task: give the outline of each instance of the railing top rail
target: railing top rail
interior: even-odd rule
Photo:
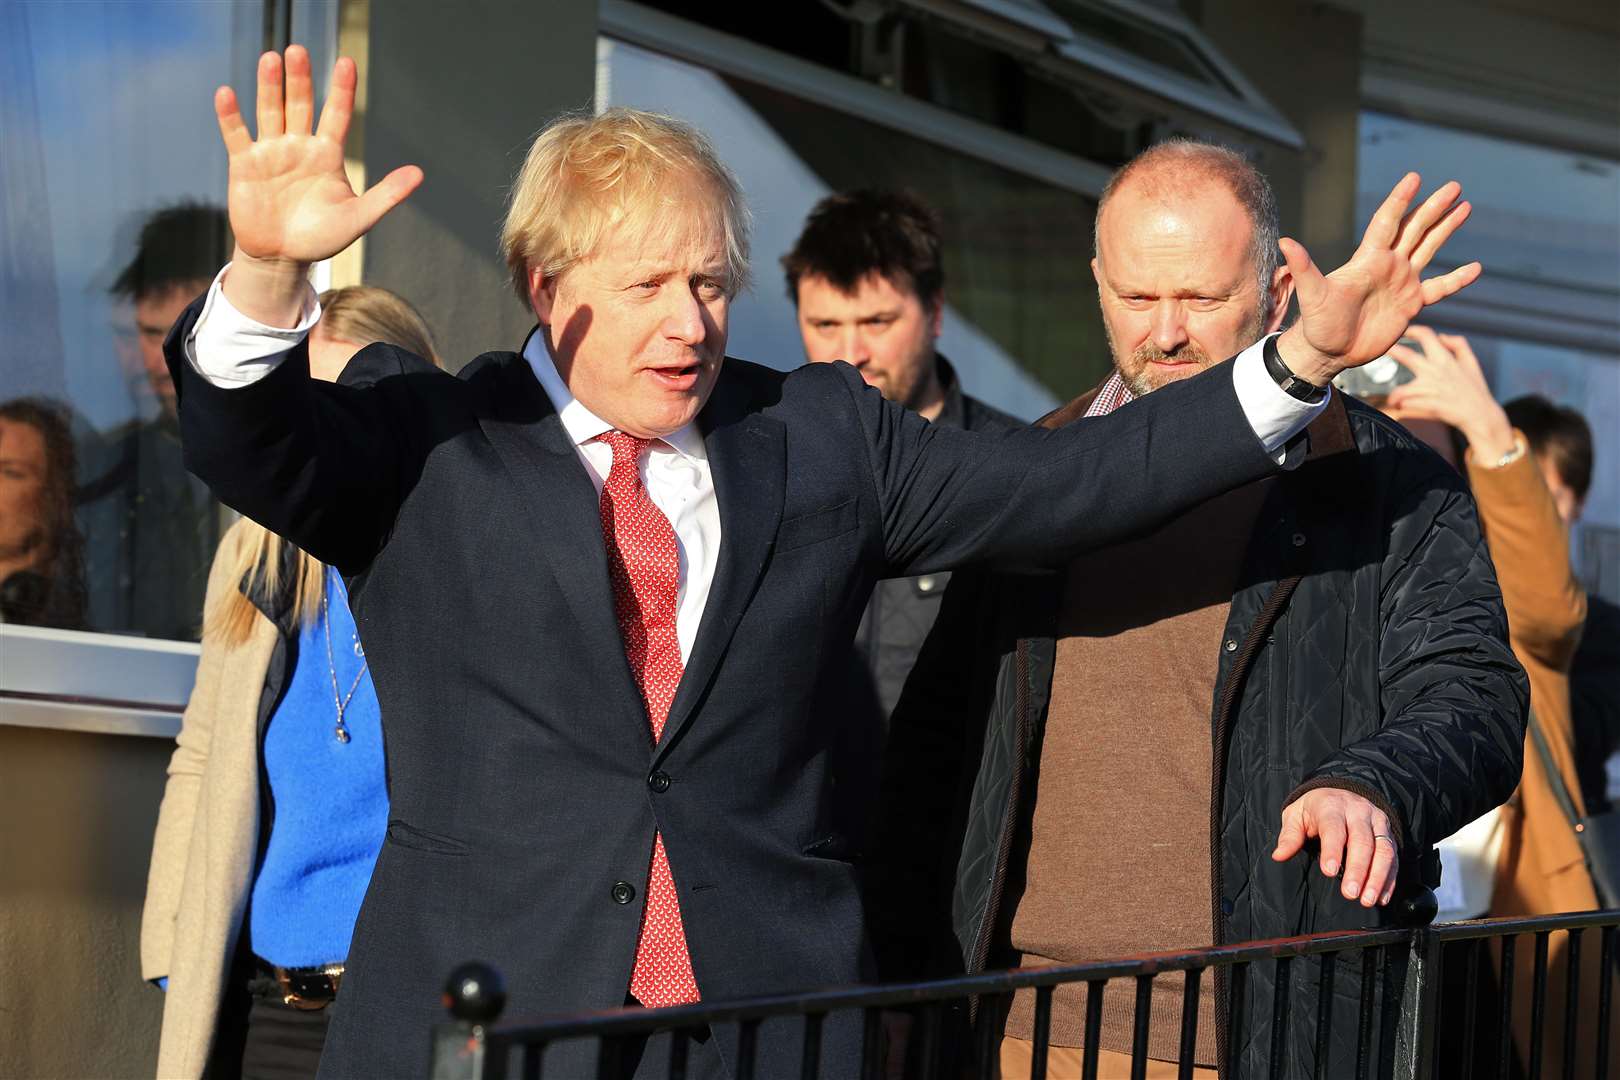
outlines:
[[[1430,928],[1430,932],[1442,942],[1504,936],[1547,931],[1609,926],[1620,926],[1620,909],[1606,909],[1595,911],[1538,916],[1470,920],[1436,925]]]
[[[807,1014],[823,1014],[841,1009],[910,1006],[1079,982],[1099,981],[1239,964],[1286,957],[1295,958],[1410,944],[1417,930],[1395,928],[1334,932],[1136,956],[1107,961],[1015,971],[1001,971],[934,981],[877,986],[862,985],[663,1009],[623,1008],[514,1020],[491,1026],[485,1035],[492,1047],[544,1042],[586,1035],[624,1035]],[[1426,930],[1440,943],[1589,927],[1620,926],[1620,909],[1533,917],[1486,919],[1436,925]]]
[[[754,998],[736,1002],[660,1009],[622,1008],[500,1023],[486,1033],[491,1045],[543,1041],[588,1034],[625,1034],[692,1027],[852,1008],[912,1005],[1061,984],[1122,978],[1236,964],[1283,957],[1299,957],[1408,944],[1412,930],[1394,929],[1334,932],[1144,955],[1102,962],[998,972],[917,983],[848,987]]]
[[[1442,944],[1499,938],[1506,946],[1521,935],[1538,934],[1534,1016],[1543,1010],[1547,932],[1603,928],[1602,953],[1607,957],[1620,924],[1620,909],[1529,917],[1474,920],[1426,927],[1343,931],[1118,958],[1106,961],[889,985],[856,985],[662,1009],[623,1008],[495,1022],[506,996],[498,971],[471,961],[452,972],[445,993],[456,1023],[438,1025],[434,1032],[434,1076],[446,1080],[471,1080],[473,1076],[506,1077],[512,1050],[525,1049],[525,1076],[538,1069],[546,1046],[565,1040],[601,1038],[601,1061],[609,1061],[617,1041],[665,1031],[693,1032],[719,1025],[741,1024],[740,1053],[749,1061],[762,1034],[755,1027],[770,1019],[805,1018],[804,1075],[813,1075],[824,1016],[844,1010],[867,1010],[864,1039],[871,1068],[878,1009],[928,1007],[923,1031],[939,1034],[939,1007],[974,997],[1085,982],[1096,988],[1109,981],[1133,982],[1140,997],[1154,976],[1308,957],[1340,958],[1342,964],[1362,970],[1360,1056],[1366,1053],[1374,1019],[1375,971],[1388,975],[1391,948],[1408,959],[1403,991],[1386,988],[1378,1022],[1385,1038],[1393,1036],[1397,1076],[1426,1076],[1434,1060]],[[1274,1001],[1273,1054],[1278,1056],[1290,996],[1280,966]],[[1332,995],[1332,969],[1324,959],[1315,995],[1328,1002]],[[1566,1046],[1574,1047],[1573,1021],[1564,1024]],[[1138,1054],[1143,1052],[1146,1027],[1137,1029]],[[1600,1017],[1610,1014],[1606,983]],[[1333,1011],[1319,1002],[1318,1024]],[[1038,1031],[1050,1017],[1037,1007]],[[1469,950],[1470,970],[1481,957]],[[1469,1007],[1467,1024],[1473,1029],[1474,1009]]]

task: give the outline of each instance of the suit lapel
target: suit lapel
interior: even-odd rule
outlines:
[[[660,758],[690,719],[706,691],[754,592],[773,545],[782,511],[786,482],[785,429],[781,422],[754,411],[743,379],[723,371],[711,400],[699,418],[715,491],[721,525],[721,540],[715,573],[691,654],[678,689],[657,751]]]
[[[602,536],[597,493],[555,409],[522,357],[513,355],[503,365],[503,375],[487,399],[491,411],[480,419],[481,427],[506,466],[535,523],[534,547],[549,564],[579,627],[579,655],[600,670],[599,684],[636,719],[640,736],[647,734],[646,711],[629,671],[615,613]]]

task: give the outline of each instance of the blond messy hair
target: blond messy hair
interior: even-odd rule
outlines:
[[[551,279],[593,254],[607,229],[625,222],[641,230],[650,242],[694,234],[717,215],[725,238],[726,290],[733,297],[748,283],[749,216],[738,182],[697,128],[671,117],[627,108],[613,108],[599,115],[570,114],[550,123],[535,139],[514,182],[500,244],[517,297],[528,308],[530,272],[536,268]],[[695,205],[691,195],[693,181],[707,192]]]

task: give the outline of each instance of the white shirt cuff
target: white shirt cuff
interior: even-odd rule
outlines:
[[[1307,403],[1285,393],[1265,368],[1263,350],[1267,338],[1263,338],[1237,355],[1232,368],[1234,387],[1241,408],[1266,452],[1280,465],[1285,460],[1285,445],[1314,420],[1331,398],[1332,387],[1319,403]]]
[[[267,326],[239,312],[222,293],[222,280],[231,267],[227,264],[214,279],[199,317],[183,345],[190,365],[212,385],[227,389],[250,385],[267,375],[278,366],[290,350],[306,337],[321,315],[319,300],[312,286],[306,285],[306,295],[298,325],[290,329]]]

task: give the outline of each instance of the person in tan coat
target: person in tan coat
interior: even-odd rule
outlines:
[[[379,716],[364,657],[336,572],[244,518],[224,536],[212,564],[205,603],[203,644],[195,684],[173,755],[154,839],[141,934],[142,973],[167,991],[156,1075],[161,1078],[314,1075],[323,1043],[329,1006],[341,984],[342,962],[364,884],[382,841],[387,809]],[[358,349],[374,341],[394,342],[428,358],[435,354],[426,324],[405,301],[381,289],[358,287],[327,292],[309,350],[312,375],[334,382]],[[319,793],[294,781],[303,772]],[[335,880],[334,867],[346,868],[346,883]],[[327,785],[333,769],[345,782]]]
[[[1389,396],[1387,411],[1405,422],[1438,421],[1460,432],[1469,446],[1458,466],[1468,477],[1498,576],[1508,617],[1510,644],[1530,680],[1532,712],[1578,814],[1585,815],[1577,772],[1567,676],[1585,623],[1587,600],[1570,560],[1568,525],[1523,432],[1517,429],[1491,394],[1478,361],[1465,338],[1415,326],[1407,332],[1422,345],[1422,352],[1399,345],[1391,353],[1416,376]],[[1502,836],[1490,913],[1501,918],[1593,910],[1601,907],[1578,837],[1561,808],[1534,742],[1527,737],[1522,781],[1516,795],[1502,808]],[[1550,939],[1543,1075],[1561,1075],[1568,941],[1561,932]],[[1577,1076],[1594,1075],[1599,969],[1595,935],[1583,956],[1580,1042],[1577,1047]],[[1529,1053],[1533,946],[1527,938],[1517,948],[1515,968],[1515,1030],[1521,1056]]]

